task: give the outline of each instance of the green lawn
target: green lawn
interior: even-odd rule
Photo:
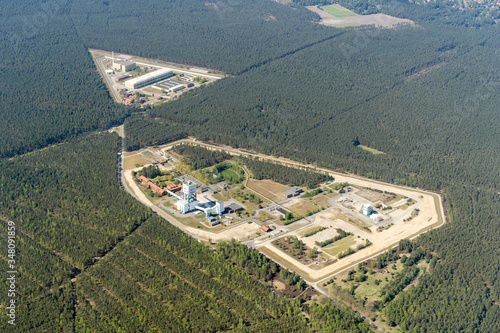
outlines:
[[[221,174],[225,180],[229,182],[236,183],[239,181],[240,181],[240,177],[234,170],[230,169],[227,169],[223,171],[222,170]]]
[[[336,5],[321,6],[320,8],[324,11],[336,17],[341,17],[356,16],[357,14],[339,5],[334,4]]]

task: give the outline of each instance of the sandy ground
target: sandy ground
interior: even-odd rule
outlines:
[[[406,223],[401,220],[396,223],[386,230],[380,232],[376,231],[376,227],[371,227],[372,232],[370,233],[342,220],[337,218],[337,214],[327,211],[316,217],[315,222],[306,227],[321,226],[340,228],[354,234],[356,242],[359,244],[361,239],[368,239],[374,244],[364,249],[360,250],[353,254],[341,259],[337,262],[319,270],[314,270],[304,265],[280,251],[274,248],[269,241],[263,242],[260,247],[264,246],[280,257],[287,261],[282,263],[286,266],[288,261],[307,274],[302,277],[311,282],[314,282],[325,278],[357,263],[385,251],[389,247],[396,246],[400,239],[411,238],[436,224],[439,220],[439,207],[435,207],[433,195],[427,194],[417,198],[421,201],[419,216]],[[335,235],[335,231],[331,229],[325,230],[311,237],[303,238],[299,235],[302,229],[299,229],[287,235],[295,235],[302,239],[309,247],[315,247],[314,241],[330,238]],[[415,196],[415,192],[398,189],[397,192],[410,196]],[[391,186],[380,186],[376,187],[388,191],[396,192]],[[409,215],[413,209],[408,209],[405,215]],[[356,238],[359,234],[360,238]]]

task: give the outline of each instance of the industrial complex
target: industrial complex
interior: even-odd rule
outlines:
[[[247,172],[234,172],[241,166],[236,158],[223,162],[227,167],[222,173],[225,178],[215,179],[212,167],[188,171],[182,157],[173,151],[172,146],[179,143],[172,143],[160,148],[146,148],[125,158],[125,178],[135,195],[169,221],[194,236],[202,240],[222,241],[234,239],[254,247],[282,265],[297,272],[308,281],[321,281],[332,274],[355,264],[398,243],[400,239],[410,238],[431,228],[441,225],[443,220],[439,197],[431,193],[332,173],[333,178],[313,188],[286,185],[267,180],[253,179]],[[154,179],[134,175],[131,170],[138,172],[152,165],[158,166]],[[289,245],[294,241],[302,244],[302,251],[298,252]]]
[[[129,104],[139,104],[144,107],[152,104],[159,103],[174,98],[186,91],[214,81],[224,77],[224,74],[209,75],[210,70],[200,69],[185,70],[184,66],[172,64],[172,68],[165,67],[153,60],[138,58],[134,56],[121,54],[115,57],[114,52],[101,51],[95,50],[90,52],[96,57],[94,59],[102,74],[112,94],[118,102]]]

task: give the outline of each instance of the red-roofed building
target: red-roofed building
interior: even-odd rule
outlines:
[[[140,176],[139,179],[141,183],[146,184],[150,181],[147,177],[143,176]]]
[[[155,192],[161,196],[166,195],[168,191],[162,188],[150,181],[148,183],[148,188],[152,189]]]
[[[271,230],[268,226],[262,225],[261,228],[264,232],[269,232]]]
[[[146,177],[144,176],[140,176],[139,179],[141,183],[147,186],[147,188],[152,190],[161,196],[165,195],[167,194],[167,190],[162,188],[154,183]]]
[[[167,186],[167,190],[174,192],[178,191],[182,189],[182,185],[180,184],[170,184]]]
[[[167,162],[167,160],[166,159],[162,159],[158,161],[158,163],[163,164]]]

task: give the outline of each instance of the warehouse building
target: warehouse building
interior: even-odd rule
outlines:
[[[124,72],[128,72],[136,69],[136,63],[130,61],[124,60],[115,60],[112,67],[114,70]]]
[[[288,198],[295,197],[303,193],[303,190],[300,188],[296,186],[292,186],[291,188],[280,193],[284,198]]]
[[[125,82],[125,87],[129,89],[137,89],[154,83],[174,75],[171,70],[167,69],[160,69],[153,72],[137,77]]]
[[[179,84],[169,89],[170,92],[176,92],[185,88],[186,87],[182,84]]]

